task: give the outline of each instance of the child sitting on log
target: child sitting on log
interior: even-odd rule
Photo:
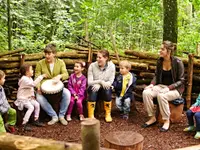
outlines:
[[[200,94],[196,100],[196,101],[189,109],[189,111],[188,109],[186,113],[187,117],[189,126],[184,129],[183,131],[196,131],[196,133],[194,137],[196,139],[200,139]],[[196,126],[196,130],[194,124],[194,120],[195,118]]]
[[[11,108],[7,100],[4,90],[2,86],[4,85],[5,79],[5,74],[1,69],[0,72],[0,133],[2,132],[6,132],[6,130],[11,133],[14,133],[15,131],[14,124],[15,126],[16,120],[16,113],[15,109]],[[6,114],[7,113],[8,117],[7,124],[6,122],[4,127],[4,122],[2,116],[4,114]]]
[[[126,60],[122,60],[124,61],[120,61],[119,66],[120,70],[120,74],[116,77],[113,84],[116,94],[116,105],[119,109],[123,118],[123,119],[127,120],[129,117],[130,107],[132,99],[133,101],[133,96],[132,91],[133,89],[136,85],[136,78],[134,74],[132,73],[130,73],[131,67],[131,63]]]
[[[81,121],[84,119],[83,110],[82,102],[86,97],[86,82],[87,82],[86,78],[82,73],[84,69],[85,65],[85,63],[80,61],[77,61],[74,66],[74,73],[70,75],[70,77],[68,83],[68,88],[71,94],[71,97],[69,107],[67,113],[67,121],[71,121],[71,114],[74,106],[75,100],[78,109],[79,117]]]
[[[33,70],[31,65],[25,64],[21,66],[20,71],[21,77],[18,83],[19,86],[17,94],[17,100],[14,102],[16,106],[17,106],[19,110],[23,110],[23,108],[27,108],[27,110],[23,119],[22,126],[23,124],[23,130],[26,131],[31,131],[31,129],[27,124],[33,111],[34,111],[34,120],[33,125],[38,126],[44,126],[43,124],[39,122],[38,117],[39,119],[40,107],[40,106],[35,97],[34,88],[42,79],[47,77],[47,75],[46,74],[40,75],[34,82],[32,78],[33,74]]]

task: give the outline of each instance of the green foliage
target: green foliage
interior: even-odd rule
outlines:
[[[11,0],[10,8],[11,6],[12,32],[12,43],[13,49],[21,47],[26,48],[28,54],[29,53],[40,51],[47,43],[52,42],[56,43],[60,50],[64,50],[64,45],[70,43],[79,43],[78,37],[84,38],[86,34],[85,26],[87,21],[90,41],[91,41],[102,48],[112,50],[113,48],[110,32],[112,32],[115,38],[116,45],[117,49],[121,52],[126,49],[153,51],[158,50],[162,41],[163,31],[163,10],[162,1],[158,0],[79,0]],[[199,34],[200,26],[199,28],[200,18],[200,0],[178,0],[178,28],[179,26],[178,35],[178,46],[179,52],[184,51],[195,52],[196,45],[200,40]],[[7,4],[5,0],[0,0],[0,45],[1,43],[0,51],[8,49],[7,42]]]

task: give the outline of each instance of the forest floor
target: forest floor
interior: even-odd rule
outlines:
[[[195,132],[187,133],[183,132],[183,129],[187,126],[187,122],[186,117],[184,112],[180,123],[171,124],[169,131],[165,132],[160,132],[158,124],[148,128],[141,128],[141,126],[144,122],[148,120],[144,107],[142,102],[136,102],[136,107],[138,111],[135,111],[130,114],[130,118],[126,121],[121,118],[117,109],[113,108],[112,112],[112,116],[113,120],[112,123],[106,123],[103,117],[99,118],[100,122],[101,145],[103,148],[104,139],[107,134],[113,131],[133,131],[141,134],[144,138],[144,146],[143,150],[169,150],[177,148],[181,148],[194,145],[200,144],[200,140],[193,139]],[[66,126],[64,126],[59,123],[51,126],[39,127],[33,127],[33,132],[22,132],[19,128],[15,134],[21,135],[41,138],[59,140],[59,141],[72,142],[81,143],[81,125],[79,120],[75,116],[72,121]]]

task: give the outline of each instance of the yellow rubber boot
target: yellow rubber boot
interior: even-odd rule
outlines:
[[[94,118],[94,114],[95,106],[96,102],[87,102],[88,108],[88,118]]]
[[[112,107],[111,103],[113,102],[106,102],[104,101],[105,117],[106,122],[112,122],[111,113],[111,105]]]

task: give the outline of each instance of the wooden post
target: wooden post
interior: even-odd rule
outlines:
[[[25,60],[25,54],[21,54],[23,55],[20,55],[20,67],[24,64]]]
[[[187,74],[188,73],[187,79],[188,83],[187,86],[187,90],[186,94],[187,92],[186,99],[187,108],[188,110],[191,105],[191,97],[192,87],[193,73],[193,64],[194,58],[193,60],[194,56],[193,54],[189,54],[188,57],[188,70]]]
[[[15,135],[7,133],[0,133],[0,150],[82,150],[82,148],[80,144],[66,143],[64,142],[51,140],[43,139],[36,138],[24,136]]]
[[[81,131],[82,145],[82,149],[85,150],[100,150],[100,124],[99,120],[90,118],[86,118],[82,123],[81,121]]]

